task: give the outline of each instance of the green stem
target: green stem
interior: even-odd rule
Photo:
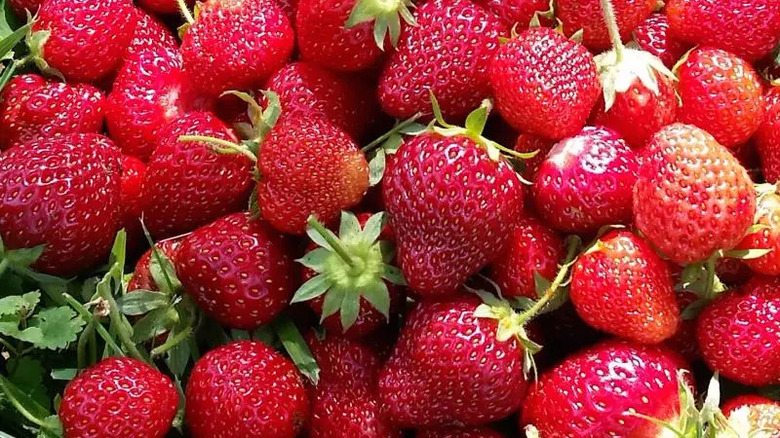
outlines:
[[[63,294],[63,299],[86,321],[93,324],[98,334],[102,337],[109,347],[113,349],[119,355],[124,356],[125,354],[102,324],[99,323],[92,313],[87,310],[84,306],[67,293]]]
[[[180,10],[180,12],[183,17],[188,24],[193,24],[195,20],[187,5],[186,4],[185,0],[177,0],[177,3]]]
[[[312,215],[308,218],[308,223],[333,249],[342,259],[346,263],[352,268],[356,268],[356,264],[339,240],[333,238],[332,234]]]
[[[208,144],[216,152],[224,154],[240,154],[245,156],[254,162],[257,162],[257,156],[246,148],[242,146],[229,141],[213,137],[196,135],[185,135],[179,137],[178,140],[182,142],[203,142]]]
[[[0,262],[0,276],[2,276],[5,272],[9,266],[10,263],[7,258],[6,260],[5,258],[1,261]]]
[[[191,327],[187,327],[186,329],[178,333],[170,339],[166,340],[166,342],[152,350],[151,353],[152,358],[159,356],[169,351],[174,348],[179,344],[184,341],[188,339],[191,335],[193,331]]]
[[[619,28],[616,17],[614,7],[611,0],[600,0],[601,7],[609,33],[610,39],[616,54],[616,61],[619,62],[623,59],[624,46],[620,37]]]
[[[560,286],[564,281],[575,258],[579,244],[579,240],[573,239],[569,244],[564,262],[553,281],[548,288],[536,303],[530,308],[519,316],[522,323],[531,319],[541,310],[546,306],[548,302],[554,298]]]
[[[89,322],[87,326],[80,335],[77,346],[77,366],[79,370],[86,368],[87,364],[86,352],[85,351],[90,338],[94,335],[95,329],[93,322]]]
[[[410,118],[399,123],[389,131],[384,134],[365,146],[361,149],[364,153],[368,152],[372,150],[386,141],[392,136],[401,132],[405,128],[416,122],[422,115],[420,112]]]
[[[0,344],[1,344],[10,352],[16,356],[17,354],[18,356],[18,350],[9,343],[4,339],[0,337]]]
[[[125,321],[121,320],[122,316],[118,309],[116,302],[110,291],[107,292],[100,295],[109,302],[109,318],[111,322],[117,329],[117,335],[119,338],[120,342],[130,354],[131,356],[144,361],[149,362],[148,357],[138,350],[138,349],[125,328]]]
[[[707,277],[705,286],[704,297],[707,300],[711,300],[714,296],[714,285],[716,273],[716,268],[717,254],[708,259],[705,263],[705,269]]]
[[[11,390],[6,389],[6,379],[0,375],[0,384],[4,389],[3,393],[4,393],[7,399],[22,416],[30,422],[43,429],[49,430],[42,420],[39,419],[26,409],[24,405],[16,399]]]

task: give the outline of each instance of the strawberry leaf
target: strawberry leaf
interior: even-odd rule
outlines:
[[[319,297],[328,291],[332,284],[325,275],[317,275],[306,282],[298,289],[291,301],[291,304],[310,300]]]
[[[117,305],[119,310],[124,314],[134,316],[146,314],[150,311],[166,306],[170,303],[170,298],[166,295],[160,292],[144,290],[138,290],[127,294],[117,299]]]
[[[43,384],[43,378],[45,371],[40,361],[26,356],[16,358],[12,359],[7,362],[8,378],[17,388],[43,407],[47,407],[51,404],[46,388]]]
[[[78,335],[85,325],[85,321],[79,317],[72,309],[66,306],[45,309],[32,318],[32,326],[40,329],[42,336],[40,340],[33,343],[37,348],[54,350],[66,348],[69,343],[75,341]]]
[[[38,304],[40,300],[40,293],[36,291],[34,292],[30,292],[20,296],[13,295],[0,299],[0,316],[7,315],[12,315],[27,314],[31,313]]]
[[[298,329],[289,317],[285,316],[281,316],[275,321],[273,325],[278,336],[285,350],[293,361],[301,373],[311,381],[315,386],[319,381],[320,369],[309,348],[300,333]]]
[[[318,248],[311,251],[302,258],[295,260],[300,263],[306,267],[313,270],[318,273],[321,273],[325,270],[327,258],[331,253],[328,249],[324,248]]]
[[[149,262],[149,268],[152,278],[164,294],[172,295],[178,292],[182,289],[182,284],[178,279],[172,262],[164,253],[155,247]]]
[[[382,280],[377,282],[373,282],[362,291],[361,295],[367,301],[389,321],[390,316],[389,313],[391,299],[389,293],[387,286]]]

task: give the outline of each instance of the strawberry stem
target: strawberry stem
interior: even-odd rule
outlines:
[[[709,300],[713,299],[715,294],[714,289],[715,278],[716,272],[716,266],[717,254],[708,259],[705,263],[705,269],[707,277],[705,285],[705,289],[703,299]]]
[[[169,351],[177,346],[182,342],[188,339],[188,337],[193,333],[192,327],[187,327],[187,328],[177,333],[171,338],[161,345],[155,348],[151,352],[151,357],[154,358],[159,356]]]
[[[417,121],[422,115],[422,113],[418,113],[413,116],[399,123],[393,128],[362,148],[360,150],[366,153],[374,149],[378,146],[382,144],[392,136],[401,133],[403,129],[411,125]]]
[[[577,249],[579,248],[579,239],[571,239],[567,249],[567,254],[562,265],[553,281],[537,302],[530,308],[521,314],[519,319],[523,323],[535,317],[547,304],[554,297],[567,275],[576,258]]]
[[[623,59],[624,46],[622,42],[616,17],[614,7],[611,0],[600,0],[601,7],[608,30],[611,42],[615,51],[616,57],[616,61],[619,62]]]
[[[356,268],[357,264],[355,262],[338,239],[334,239],[332,234],[318,221],[314,215],[313,215],[308,218],[307,223],[330,245],[336,254],[338,254],[341,259],[352,268]]]
[[[223,154],[240,154],[245,156],[254,162],[257,162],[257,156],[246,148],[230,141],[208,136],[192,135],[179,136],[178,140],[182,142],[202,142],[208,144],[213,151]]]
[[[185,0],[177,0],[177,2],[180,12],[182,16],[188,24],[193,24],[195,20],[192,14],[189,10],[186,4]]]

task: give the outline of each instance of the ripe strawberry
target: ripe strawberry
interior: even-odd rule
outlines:
[[[550,10],[550,2],[546,0],[474,0],[475,3],[483,7],[500,18],[505,24],[510,29],[516,25],[521,29],[527,28],[536,15],[542,23],[546,25],[548,20],[539,15]]]
[[[341,385],[348,384],[355,388],[359,387],[373,390],[376,385],[382,364],[382,360],[374,349],[369,345],[353,340],[339,336],[327,336],[321,340],[313,331],[306,335],[306,341],[320,369],[320,385]]]
[[[242,155],[229,155],[213,152],[210,145],[202,142],[184,142],[179,140],[180,136],[195,134],[232,141],[237,140],[231,129],[209,112],[193,112],[182,115],[160,132],[158,145],[149,163],[142,187],[144,202],[144,220],[151,234],[158,239],[185,233],[229,213],[240,210],[245,205],[251,189],[251,161]]]
[[[222,346],[208,352],[195,364],[186,387],[186,401],[185,420],[191,434],[195,438],[295,438],[303,428],[309,414],[308,400],[301,378],[292,362],[260,342],[241,341]]]
[[[179,397],[171,379],[140,360],[124,357],[109,357],[82,372],[69,382],[65,389],[59,411],[59,416],[66,437],[110,438],[120,436],[130,438],[163,438],[171,428],[172,422],[177,411]]]
[[[97,134],[71,134],[51,137],[20,144],[0,155],[0,233],[5,248],[29,248],[42,244],[46,245],[42,255],[31,267],[46,273],[67,277],[91,268],[104,261],[112,245],[120,218],[120,185],[121,167],[119,151],[109,139]]]
[[[288,19],[295,28],[295,18],[297,7],[299,0],[276,0],[276,2],[279,7]]]
[[[672,423],[679,415],[680,404],[677,375],[685,366],[682,359],[671,351],[660,347],[636,345],[625,341],[608,340],[574,354],[540,376],[537,384],[531,386],[522,408],[521,421],[522,426],[533,425],[542,437],[563,437],[580,438],[599,437],[648,438],[661,436],[661,426],[632,414],[636,413]]]
[[[165,25],[149,14],[140,9],[136,9],[136,26],[131,41],[124,56],[125,60],[139,50],[150,48],[165,48],[176,49],[178,45],[176,40],[171,32]]]
[[[552,149],[537,171],[533,192],[536,208],[540,215],[548,224],[561,231],[577,233],[591,233],[606,225],[630,223],[632,215],[632,192],[639,166],[636,156],[626,143],[611,129],[600,127],[585,127],[579,134],[561,141]]]
[[[583,32],[582,43],[590,49],[597,52],[609,48],[611,44],[610,37],[601,14],[593,12],[600,11],[600,0],[555,0],[555,7],[556,17],[561,21],[565,35],[571,35],[581,30]],[[632,31],[650,16],[656,4],[656,0],[612,0],[619,29],[620,38],[624,41],[629,40]]]
[[[520,134],[515,141],[514,150],[523,153],[528,153],[538,151],[536,155],[529,159],[523,160],[524,171],[520,174],[528,181],[533,181],[539,168],[546,158],[552,148],[555,146],[556,142],[554,141],[528,134]]]
[[[764,176],[768,182],[773,183],[780,181],[780,87],[773,87],[767,91],[764,97],[765,105],[765,118],[756,133],[755,138],[758,152],[761,162],[761,169]]]
[[[672,68],[677,62],[686,52],[690,48],[689,44],[679,41],[669,34],[669,21],[666,15],[662,13],[653,13],[633,31],[634,40],[640,48],[660,58],[666,67]]]
[[[39,59],[35,60],[43,70],[54,68],[71,81],[95,82],[114,71],[119,65],[135,30],[135,12],[131,0],[106,0],[98,2],[91,0],[45,0],[40,7],[36,20],[32,26],[31,51]]]
[[[120,187],[120,207],[121,213],[120,228],[124,228],[127,233],[127,242],[128,252],[137,254],[143,246],[145,241],[140,220],[143,209],[142,184],[146,171],[146,164],[133,156],[123,155],[121,159],[122,173]]]
[[[764,227],[745,236],[735,248],[736,250],[766,249],[771,251],[761,257],[748,259],[743,261],[751,270],[757,273],[769,275],[780,275],[780,195],[772,192],[759,196],[755,223]]]
[[[452,428],[426,429],[418,431],[416,437],[419,438],[505,438],[502,434],[487,428],[481,427],[475,427],[471,428]]]
[[[678,113],[678,121],[695,125],[712,134],[719,143],[730,148],[746,142],[760,126],[763,118],[764,106],[760,79],[749,63],[723,50],[711,48],[697,48],[688,54],[686,61],[677,70],[679,81],[677,89],[681,103]]]
[[[15,144],[60,134],[83,133],[98,133],[102,130],[105,100],[103,93],[95,87],[83,84],[68,84],[55,80],[46,79],[36,74],[25,74],[13,78],[0,93],[0,149],[7,149]]]
[[[181,52],[185,70],[196,87],[202,92],[215,97],[226,91],[252,89],[259,87],[277,70],[284,65],[293,51],[294,41],[293,31],[288,20],[273,0],[208,0],[200,6],[198,17],[182,37]]]
[[[148,249],[140,258],[136,264],[131,278],[128,283],[127,290],[131,292],[135,290],[139,290],[158,291],[159,289],[151,273],[150,264],[153,254],[152,250]],[[182,238],[177,238],[173,239],[163,240],[155,243],[157,250],[169,259],[175,266],[178,260],[178,254],[181,247]]]
[[[384,413],[397,425],[403,427],[434,427],[452,425],[478,425],[504,418],[519,407],[527,386],[523,373],[523,347],[514,336],[500,341],[497,334],[500,321],[476,315],[480,300],[472,295],[450,301],[440,302],[421,301],[409,316],[392,355],[381,371],[378,389]]]
[[[287,65],[275,73],[266,84],[266,89],[275,92],[279,97],[285,117],[322,117],[349,133],[357,141],[363,138],[378,115],[378,107],[374,95],[374,90],[366,83],[357,78],[338,75],[311,63],[303,62],[296,62]]]
[[[671,276],[665,261],[658,257],[646,242],[630,231],[612,231],[602,237],[575,262],[572,275],[570,297],[580,317],[591,326],[623,338],[646,344],[658,344],[674,335],[680,323],[679,310]]]
[[[753,271],[746,266],[743,260],[735,258],[723,257],[725,258],[719,258],[716,262],[716,272],[719,279],[731,286],[738,286],[748,281],[753,275]]]
[[[780,438],[780,402],[761,396],[749,394],[744,394],[731,399],[724,403],[721,409],[727,420],[728,424],[733,430],[734,436],[762,436],[757,432],[762,431],[767,434],[766,438]],[[726,437],[732,436],[725,433]]]
[[[139,0],[138,5],[147,10],[159,15],[169,15],[178,14],[180,11],[177,0]],[[184,3],[191,4],[195,2],[188,0]]]
[[[420,4],[414,15],[418,26],[409,27],[403,34],[397,49],[388,60],[380,77],[378,89],[380,104],[385,112],[400,119],[407,119],[418,113],[430,114],[430,93],[434,94],[439,101],[443,115],[454,120],[461,120],[484,99],[490,96],[488,71],[491,59],[499,48],[499,38],[507,35],[507,29],[499,18],[468,0],[433,0]]]
[[[666,14],[669,20],[671,34],[678,39],[701,46],[714,46],[724,49],[750,61],[755,60],[771,52],[780,39],[780,35],[777,31],[780,26],[780,3],[773,0],[670,0],[666,5]]]
[[[674,335],[666,340],[663,344],[668,348],[676,352],[688,361],[692,363],[700,359],[700,354],[696,337],[696,319],[682,319]],[[685,291],[677,291],[676,296],[680,316],[684,310],[698,298],[696,294]],[[675,269],[681,270],[680,266],[669,263],[670,270]],[[735,259],[720,259],[723,260],[737,260]],[[673,274],[673,281],[677,281]],[[720,279],[721,273],[717,272]]]
[[[777,340],[780,335],[780,284],[776,278],[756,276],[739,290],[726,292],[718,297],[702,311],[698,318],[697,337],[702,356],[709,367],[727,378],[746,385],[760,386],[780,383],[780,349],[776,348]]]
[[[643,155],[637,182],[634,188],[634,221],[637,228],[648,241],[663,254],[675,262],[683,265],[708,259],[716,250],[733,248],[742,238],[752,223],[756,207],[756,198],[752,183],[745,170],[730,153],[705,131],[690,125],[674,124],[659,131],[652,139]]]
[[[43,2],[45,0],[8,0],[7,4],[18,18],[24,19],[28,10],[32,16],[34,16]]]
[[[597,72],[593,57],[585,47],[548,28],[534,28],[524,32],[501,47],[494,57],[490,69],[490,80],[497,107],[503,118],[519,131],[555,140],[561,139],[575,134],[584,126],[590,112],[599,97],[600,86],[597,77]]]

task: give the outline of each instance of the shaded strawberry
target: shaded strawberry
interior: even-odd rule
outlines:
[[[700,359],[700,354],[696,337],[696,318],[686,319],[683,318],[673,336],[664,341],[664,345],[673,351],[677,352],[689,362],[693,362]],[[685,291],[677,291],[676,296],[680,316],[684,313],[685,309],[697,300],[698,296],[693,293]],[[720,259],[723,260],[736,260],[734,259]],[[670,263],[673,267],[678,267]],[[720,272],[717,273],[720,277]]]
[[[475,427],[471,428],[451,428],[429,429],[420,430],[416,435],[417,438],[503,438],[503,435],[491,429],[480,427]]]
[[[567,35],[571,35],[582,30],[582,43],[590,49],[597,52],[609,48],[611,44],[610,37],[601,15],[593,11],[600,11],[600,0],[555,0],[555,7],[556,17],[561,21],[564,31]],[[619,31],[620,38],[624,41],[629,40],[632,31],[650,16],[656,4],[656,0],[612,0],[611,2],[615,10]]]
[[[43,2],[45,0],[8,0],[7,4],[16,15],[19,18],[24,19],[27,15],[28,10],[32,16],[34,16]]]
[[[756,144],[761,163],[761,169],[764,176],[768,182],[773,183],[780,181],[780,87],[772,87],[766,93],[764,97],[765,105],[765,116],[755,135]]]
[[[767,434],[767,438],[776,438],[780,437],[780,402],[762,396],[750,394],[740,395],[729,400],[722,405],[721,409],[731,428],[728,432],[734,432],[736,436],[761,436],[759,431]]]
[[[127,248],[129,253],[135,253],[144,247],[144,236],[140,220],[143,209],[142,184],[146,171],[146,165],[140,160],[132,156],[123,155],[121,159],[122,169],[122,173],[120,191],[120,207],[122,212],[121,216],[120,225],[127,233]]]
[[[687,51],[690,47],[690,45],[676,39],[670,35],[669,26],[669,21],[666,15],[662,13],[653,13],[648,18],[635,28],[633,33],[635,41],[641,49],[650,53],[661,59],[666,67],[672,68],[677,62]]]
[[[521,29],[528,27],[531,22],[535,17],[541,21],[545,26],[549,21],[545,16],[550,8],[550,2],[547,0],[474,0],[474,3],[482,6],[486,9],[499,17],[506,25],[510,29],[516,25]]]
[[[177,0],[138,0],[138,5],[147,10],[156,13],[154,14],[169,15],[178,14],[180,11]],[[191,4],[195,2],[188,0],[184,4]]]
[[[759,257],[751,258],[742,261],[753,271],[761,274],[772,275],[780,275],[780,195],[773,192],[759,195],[755,222],[757,230],[748,233],[734,249],[739,250],[766,250],[770,252]]]
[[[533,157],[522,161],[524,168],[521,174],[528,181],[533,181],[538,170],[541,165],[547,157],[551,149],[555,146],[556,142],[551,140],[529,134],[520,134],[515,141],[514,150],[523,153],[530,153],[538,151]]]
[[[158,291],[159,287],[156,283],[150,269],[150,265],[153,255],[152,249],[149,249],[141,256],[136,264],[131,278],[128,283],[127,290],[130,292],[137,290]],[[176,238],[172,239],[162,240],[155,243],[157,250],[171,261],[175,266],[178,260],[178,254],[181,247],[182,238]]]

